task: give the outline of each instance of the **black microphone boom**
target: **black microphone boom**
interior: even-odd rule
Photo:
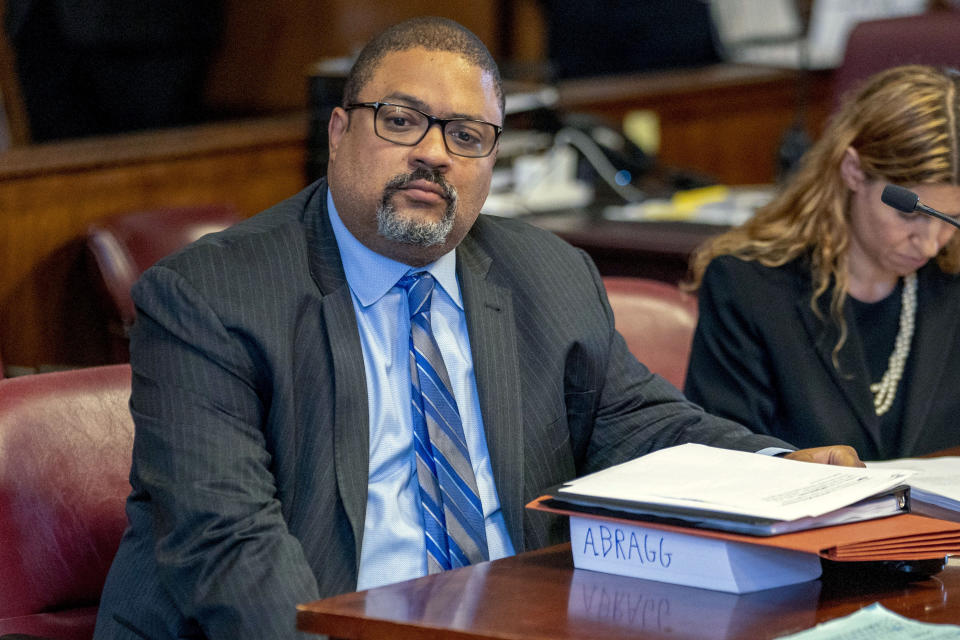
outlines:
[[[910,190],[900,186],[891,184],[884,187],[881,197],[882,202],[894,208],[906,213],[911,213],[918,211],[939,219],[952,225],[960,229],[960,223],[955,219],[920,202],[917,194]]]

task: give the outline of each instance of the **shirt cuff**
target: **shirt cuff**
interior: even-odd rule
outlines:
[[[777,457],[793,452],[793,450],[781,448],[782,447],[767,447],[756,452],[757,453],[762,455],[777,456]]]

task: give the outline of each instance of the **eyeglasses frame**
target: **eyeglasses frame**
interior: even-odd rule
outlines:
[[[416,146],[424,139],[433,125],[439,125],[446,150],[450,153],[459,157],[472,158],[482,158],[487,157],[494,151],[504,127],[486,121],[463,117],[449,118],[441,118],[424,112],[408,105],[387,102],[375,101],[348,104],[344,108],[347,112],[359,108],[370,108],[374,110],[374,132],[380,138],[397,145],[404,146]],[[421,136],[416,141],[409,143],[398,142],[387,138],[380,134],[377,124],[377,118],[380,108],[385,106],[393,106],[411,110],[424,116],[428,123]],[[482,155],[475,156],[462,154],[451,149],[445,134],[446,125],[452,122],[472,122],[492,126],[495,130],[494,140],[489,151]]]

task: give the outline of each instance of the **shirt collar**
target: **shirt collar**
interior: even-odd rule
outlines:
[[[362,306],[367,307],[381,299],[405,274],[426,271],[430,273],[460,310],[463,310],[462,298],[456,276],[456,249],[452,250],[434,262],[417,269],[379,254],[362,244],[344,225],[336,209],[329,187],[327,193],[327,206],[328,214],[339,249],[346,279],[352,291]]]

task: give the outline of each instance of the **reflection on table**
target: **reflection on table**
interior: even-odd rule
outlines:
[[[298,629],[343,638],[386,638],[402,640],[437,638],[530,638],[610,640],[630,638],[693,638],[702,639],[773,638],[812,627],[817,623],[847,615],[876,601],[900,615],[926,622],[960,624],[960,566],[949,566],[932,577],[912,582],[890,571],[853,566],[828,566],[819,580],[793,586],[738,595],[574,569],[569,544],[554,547],[366,591],[346,594],[300,606],[298,613]]]

